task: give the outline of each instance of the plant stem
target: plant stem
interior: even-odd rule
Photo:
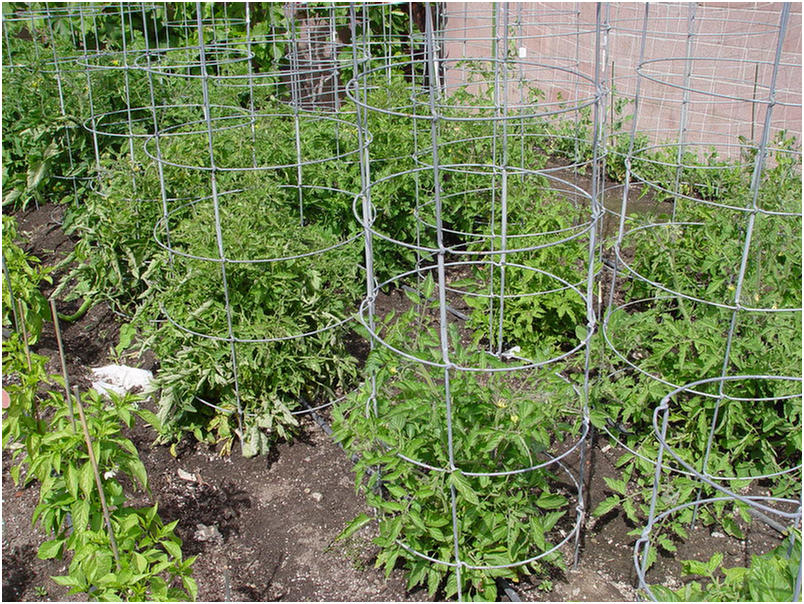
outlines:
[[[18,308],[18,312],[20,319],[19,325],[23,340],[23,345],[26,358],[27,367],[29,374],[32,372],[32,362],[30,350],[29,339],[23,306],[21,300],[17,300]],[[39,419],[38,404],[36,394],[34,394],[31,399],[32,405],[32,413],[35,424],[37,427],[37,432],[39,432]]]
[[[65,315],[59,314],[59,318],[63,320],[68,322],[72,322],[77,320],[81,318],[87,311],[90,307],[92,302],[91,298],[85,298],[80,308],[74,314],[70,315]]]
[[[110,539],[110,543],[112,550],[118,569],[120,568],[119,555],[103,487],[100,476],[85,415],[83,407],[80,398],[78,387],[76,385],[73,389],[75,401],[79,414],[88,450],[89,457],[93,470],[97,488],[98,490],[104,517]]]

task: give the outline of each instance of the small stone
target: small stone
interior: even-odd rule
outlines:
[[[177,471],[178,477],[183,480],[190,482],[197,482],[197,479],[195,475],[184,470],[180,468]]]
[[[321,493],[317,492],[313,492],[311,495],[311,496],[316,502],[320,502],[322,500],[323,496]]]
[[[223,537],[216,526],[210,524],[209,526],[199,523],[197,525],[197,529],[194,535],[194,538],[199,541],[206,542],[223,542]]]
[[[311,490],[310,488],[305,488],[304,491],[305,494],[310,494]]]
[[[716,530],[711,532],[711,536],[714,538],[725,538],[726,536],[725,534]]]
[[[285,595],[287,590],[283,584],[279,582],[274,582],[269,585],[268,591],[268,600],[278,600]]]

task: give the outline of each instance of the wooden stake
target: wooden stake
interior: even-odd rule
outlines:
[[[84,411],[80,398],[78,387],[76,385],[73,390],[76,406],[78,410],[88,450],[90,462],[92,466],[106,524],[110,540],[112,551],[117,564],[118,569],[120,568],[119,557],[116,541],[113,530],[103,487],[100,476]]]
[[[63,347],[57,310],[54,299],[50,299],[50,305],[53,321],[55,334],[59,352],[65,390],[68,412],[74,434],[76,431],[76,425],[70,389],[69,379],[66,364],[66,360]]]

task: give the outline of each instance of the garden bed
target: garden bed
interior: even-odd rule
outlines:
[[[293,442],[280,442],[272,454],[248,459],[236,454],[221,458],[213,447],[185,438],[172,456],[167,446],[153,444],[156,436],[148,425],[139,424],[126,435],[133,441],[148,472],[152,496],[165,522],[178,521],[176,532],[183,540],[185,555],[199,554],[194,567],[199,600],[400,601],[429,599],[424,588],[406,592],[404,572],[397,568],[386,580],[381,569],[373,568],[378,548],[370,543],[377,527],[372,523],[344,541],[335,540],[351,519],[370,510],[355,492],[351,460],[314,421],[305,415]],[[581,565],[577,570],[555,571],[551,578],[526,579],[511,588],[524,600],[614,601],[634,598],[633,525],[620,511],[613,510],[599,518],[587,518],[581,544]],[[18,490],[8,474],[10,457],[6,451],[3,455],[3,600],[73,600],[65,588],[53,582],[49,577],[66,573],[67,560],[38,560],[36,550],[48,537],[29,527],[38,491],[32,486]],[[117,360],[108,356],[118,339],[119,319],[101,303],[74,323],[62,327],[70,378],[84,389],[88,383],[88,369]],[[18,214],[21,234],[28,240],[27,250],[54,266],[73,245],[60,229],[61,207],[45,206]],[[605,479],[621,476],[614,463],[623,452],[601,439],[593,439],[587,461],[587,509],[593,510],[609,494]],[[751,553],[764,553],[768,540],[751,538],[739,543],[728,537],[730,545],[722,548],[733,564],[746,564]],[[58,373],[59,361],[51,326],[45,327],[35,351],[48,357],[48,371]],[[685,547],[684,558],[708,559],[714,547],[726,541],[710,532],[708,537]],[[377,298],[377,312],[380,317],[390,310],[405,311],[411,304],[399,289]],[[135,358],[124,357],[125,363],[159,371],[151,354]],[[571,569],[572,541],[561,550]],[[678,578],[668,574],[665,585],[678,588]],[[577,465],[577,455],[566,460],[570,466]],[[660,560],[659,572],[667,566]]]

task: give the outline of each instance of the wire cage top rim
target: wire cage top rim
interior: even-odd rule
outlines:
[[[675,76],[680,77],[684,74],[673,74],[661,72],[653,73],[646,70],[647,66],[664,63],[668,64],[675,61],[696,61],[700,64],[725,63],[769,65],[775,68],[792,68],[800,71],[803,65],[783,62],[776,63],[772,61],[747,60],[721,57],[664,57],[644,60],[636,66],[636,70],[639,76],[661,85],[695,93],[705,96],[761,105],[792,107],[802,107],[801,90],[790,91],[777,87],[771,91],[768,85],[758,85],[758,89],[762,89],[772,94],[771,98],[755,98],[716,92],[712,90],[706,90],[670,81],[668,77]],[[782,100],[777,97],[785,92],[792,94],[798,93],[798,101]],[[699,75],[695,77],[711,79],[711,75]]]
[[[167,232],[166,225],[172,216],[197,204],[208,202],[215,203],[218,198],[245,192],[249,190],[244,188],[218,192],[215,196],[210,195],[199,198],[195,198],[174,208],[157,220],[153,229],[153,235],[157,244],[162,248],[170,253],[190,259],[223,264],[243,265],[254,264],[264,264],[296,260],[313,256],[324,254],[349,244],[364,236],[361,232],[326,247],[295,255],[278,257],[238,259],[195,255],[174,248],[160,237],[161,232]],[[310,189],[328,191],[350,197],[354,195],[353,193],[332,187],[317,185],[300,185],[304,189]],[[281,185],[282,188],[295,189],[300,188],[298,185]]]
[[[393,346],[380,336],[366,316],[373,304],[377,294],[386,286],[400,281],[411,276],[421,276],[423,272],[437,270],[438,265],[421,266],[394,276],[382,283],[375,284],[372,293],[364,298],[360,306],[357,318],[369,333],[371,338],[398,355],[411,361],[438,368],[465,372],[488,373],[500,373],[539,368],[549,365],[570,357],[577,352],[587,346],[595,330],[588,329],[585,337],[570,349],[543,361],[536,361],[512,354],[504,355],[508,361],[522,361],[520,365],[511,364],[505,367],[495,368],[461,365],[451,362],[446,363],[424,359],[410,354]],[[587,296],[577,286],[554,274],[544,270],[524,265],[513,263],[506,265],[542,274],[562,284],[564,289],[571,290],[586,307],[588,303]],[[492,264],[487,261],[467,260],[469,261],[443,262],[444,268]],[[485,351],[478,351],[484,354],[492,354]]]
[[[506,116],[458,116],[438,115],[438,119],[445,121],[497,121],[539,117],[576,111],[595,103],[600,96],[594,78],[568,68],[524,59],[516,59],[509,61],[502,59],[479,59],[484,62],[501,63],[506,65],[517,64],[562,72],[578,78],[591,88],[593,92],[588,96],[581,96],[577,99],[524,105],[524,107],[547,108],[558,107],[552,111],[529,112]],[[388,69],[410,67],[425,64],[421,61],[411,60],[395,63],[388,66],[383,65],[366,70],[353,77],[346,87],[347,95],[351,101],[365,109],[399,117],[427,120],[432,120],[433,116],[429,114],[424,115],[379,107],[361,99],[359,91],[366,89],[361,83],[366,81],[370,76],[384,72]],[[438,109],[452,109],[493,110],[498,109],[500,105],[476,105],[462,106],[446,105],[437,101],[434,106]],[[465,61],[464,59],[439,59],[439,65]],[[414,96],[411,100],[413,106],[428,106],[429,102],[417,104]],[[508,108],[512,110],[520,108],[516,104],[508,103]],[[424,89],[418,94],[426,94],[428,90]]]

